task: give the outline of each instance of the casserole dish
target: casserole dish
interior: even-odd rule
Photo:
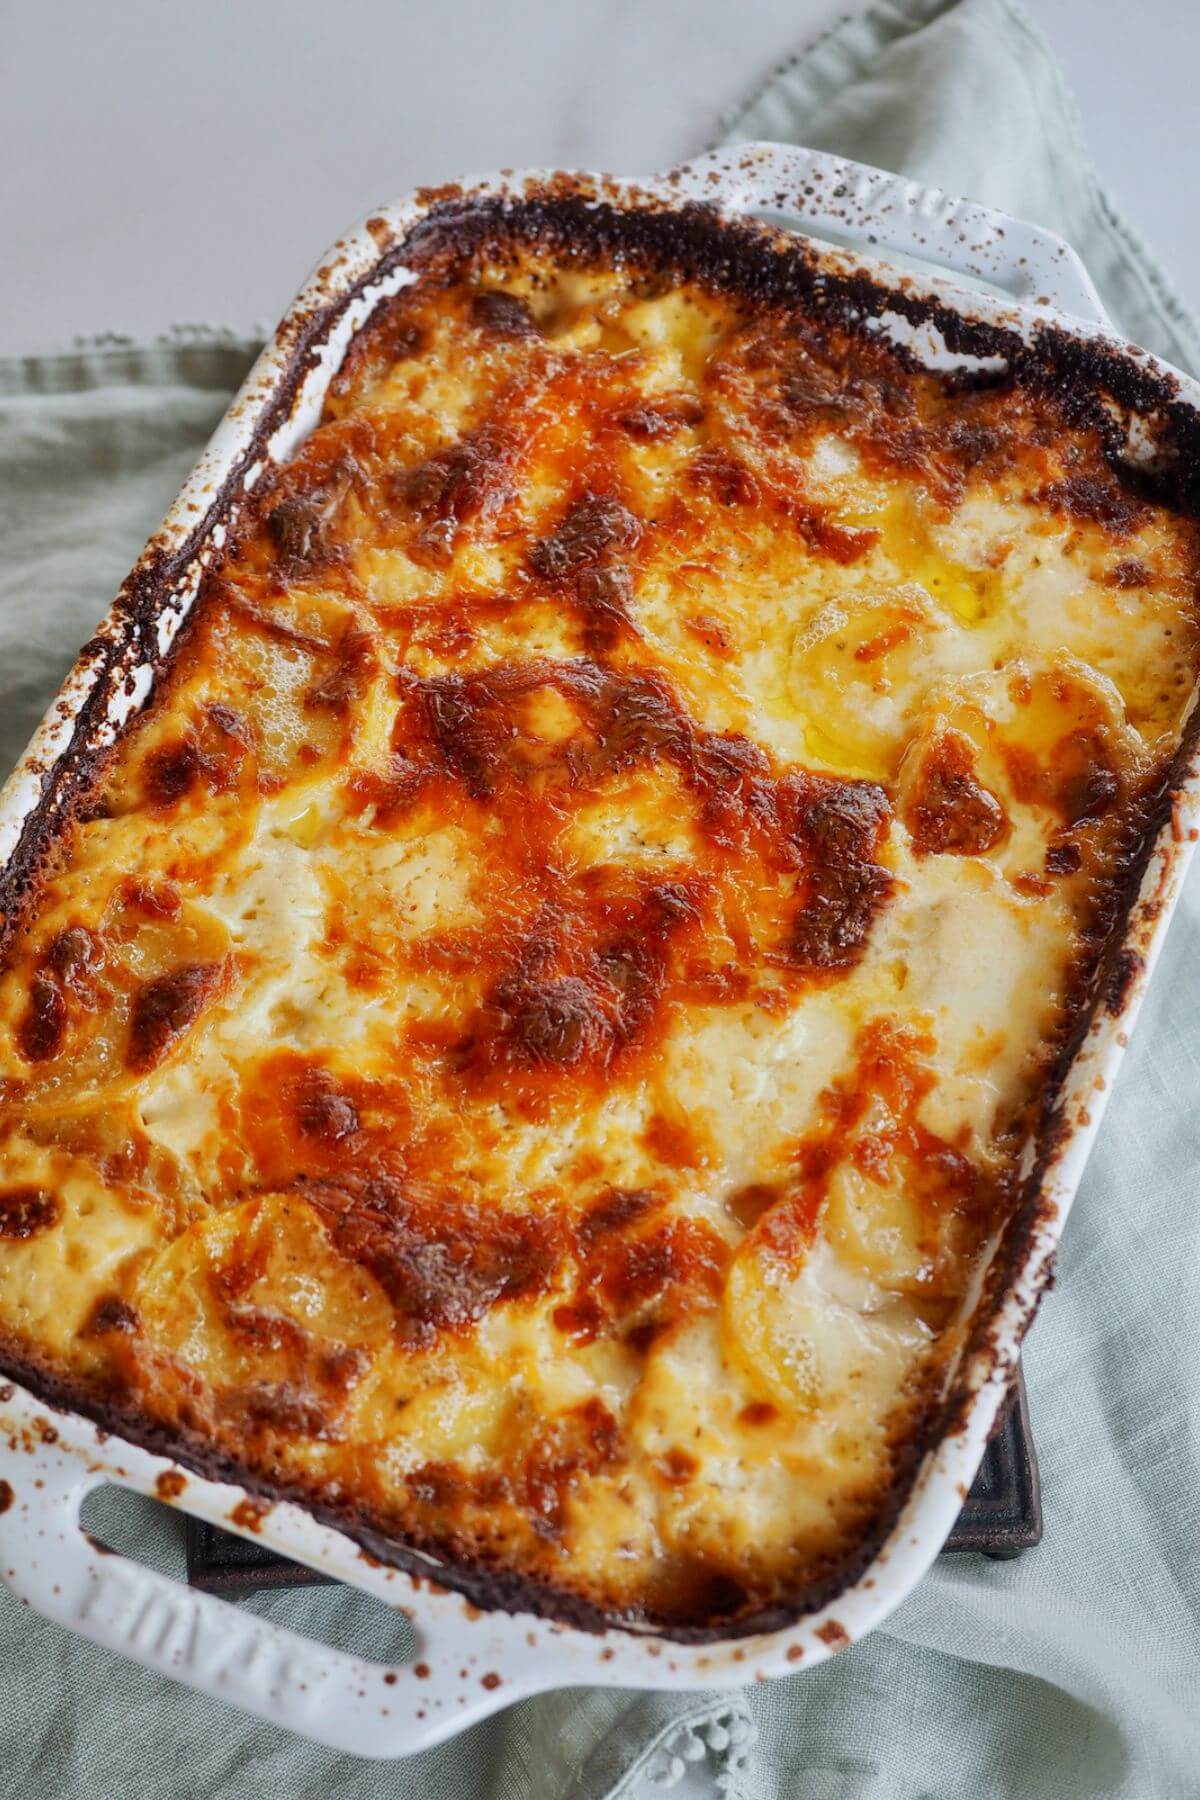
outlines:
[[[460,1580],[452,1565],[410,1550],[408,1576],[378,1569],[343,1539],[284,1505],[266,1514],[243,1494],[171,1467],[131,1444],[117,1447],[76,1418],[53,1419],[17,1388],[4,1401],[14,1437],[0,1526],[6,1579],[38,1606],[163,1667],[173,1667],[339,1746],[387,1754],[429,1742],[482,1711],[540,1687],[603,1678],[629,1685],[713,1685],[808,1665],[855,1638],[896,1601],[937,1550],[972,1472],[1042,1281],[1124,1025],[1128,1023],[1192,829],[1180,763],[1154,801],[1153,823],[1172,811],[1149,859],[1136,865],[1141,891],[1127,923],[1122,957],[1105,965],[1102,997],[1057,1109],[1026,1148],[1026,1189],[977,1299],[972,1333],[940,1432],[899,1519],[869,1568],[797,1622],[715,1644],[682,1643],[648,1628],[614,1637],[473,1613],[451,1594],[427,1592],[428,1579]],[[825,235],[844,235],[870,213],[870,236],[898,250],[961,260],[969,277],[1003,277],[1033,305],[1019,309],[822,250],[807,264],[817,289],[841,292],[899,336],[908,328],[925,354],[983,363],[1022,347],[1076,373],[1138,419],[1130,453],[1176,457],[1176,487],[1189,497],[1190,391],[1181,380],[1054,308],[1055,292],[1070,311],[1096,311],[1088,285],[1067,252],[1037,234],[868,171],[766,146],[708,160],[649,185],[513,177],[420,196],[411,206],[377,216],[333,254],[294,309],[68,687],[9,790],[8,907],[13,909],[45,843],[96,760],[150,691],[206,565],[224,545],[238,500],[309,431],[354,329],[408,280],[405,254],[420,218],[442,220],[509,196],[522,205],[606,207],[624,216],[678,217],[689,230],[696,196],[732,215],[786,216],[795,200]],[[80,1537],[75,1516],[82,1487],[110,1476],[183,1503],[197,1514],[260,1533],[283,1551],[415,1606],[421,1646],[411,1671],[379,1671],[327,1656],[318,1660],[258,1626],[235,1638],[195,1595],[168,1605],[158,1578],[96,1555]]]

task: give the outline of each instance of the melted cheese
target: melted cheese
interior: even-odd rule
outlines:
[[[887,1520],[906,1446],[936,1403],[961,1340],[960,1303],[1015,1194],[1014,1171],[1136,832],[1139,797],[1177,745],[1198,669],[1193,528],[1160,507],[1125,499],[1095,440],[1028,393],[957,394],[892,362],[887,347],[600,268],[557,274],[531,257],[407,291],[359,337],[314,436],[245,517],[153,706],[125,737],[98,795],[18,929],[0,985],[0,1328],[11,1361],[38,1365],[174,1434],[185,1456],[217,1451],[267,1488],[281,1480],[390,1534],[621,1616],[703,1627],[802,1600]]]

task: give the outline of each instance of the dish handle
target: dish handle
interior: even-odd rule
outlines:
[[[23,1603],[57,1623],[165,1676],[331,1748],[365,1757],[396,1758],[427,1748],[548,1683],[507,1679],[496,1691],[459,1680],[463,1646],[452,1647],[452,1622],[413,1621],[413,1661],[383,1665],[313,1641],[220,1598],[197,1592],[169,1576],[100,1546],[83,1530],[78,1513],[88,1491],[112,1479],[112,1471],[86,1468],[77,1455],[44,1438],[31,1453],[17,1440],[0,1439],[0,1577]]]
[[[672,172],[672,179],[699,200],[716,200],[724,209],[755,214],[857,248],[897,253],[1000,290],[1020,303],[1042,305],[1111,330],[1102,301],[1081,258],[1067,242],[1050,231],[940,189],[825,152],[770,142],[738,145],[708,153]]]

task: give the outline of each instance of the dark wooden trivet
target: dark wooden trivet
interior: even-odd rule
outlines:
[[[1020,1366],[1001,1417],[988,1444],[978,1472],[955,1525],[943,1548],[943,1553],[973,1551],[994,1558],[1013,1558],[1040,1542],[1043,1532],[1039,1474],[1023,1375]]]
[[[978,1474],[943,1551],[949,1552],[971,1551],[995,1558],[1012,1558],[1039,1542],[1043,1531],[1038,1472],[1023,1377],[1019,1371],[1004,1417],[988,1445]],[[187,1567],[189,1583],[202,1589],[234,1596],[256,1589],[277,1589],[328,1582],[331,1578],[275,1554],[250,1541],[189,1517],[187,1521]]]

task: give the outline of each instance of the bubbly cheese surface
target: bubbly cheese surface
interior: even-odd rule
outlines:
[[[884,1523],[962,1339],[961,1301],[1016,1196],[1016,1164],[1138,835],[1139,808],[1178,746],[1198,664],[1193,525],[1125,489],[1089,428],[1068,423],[1050,393],[954,385],[835,325],[635,271],[552,267],[531,252],[416,283],[359,334],[313,436],[250,504],[149,709],[128,733],[16,933],[0,983],[0,1335],[10,1367],[40,1369],[270,1489],[294,1492],[378,1533],[614,1617],[709,1629],[804,1601]]]

